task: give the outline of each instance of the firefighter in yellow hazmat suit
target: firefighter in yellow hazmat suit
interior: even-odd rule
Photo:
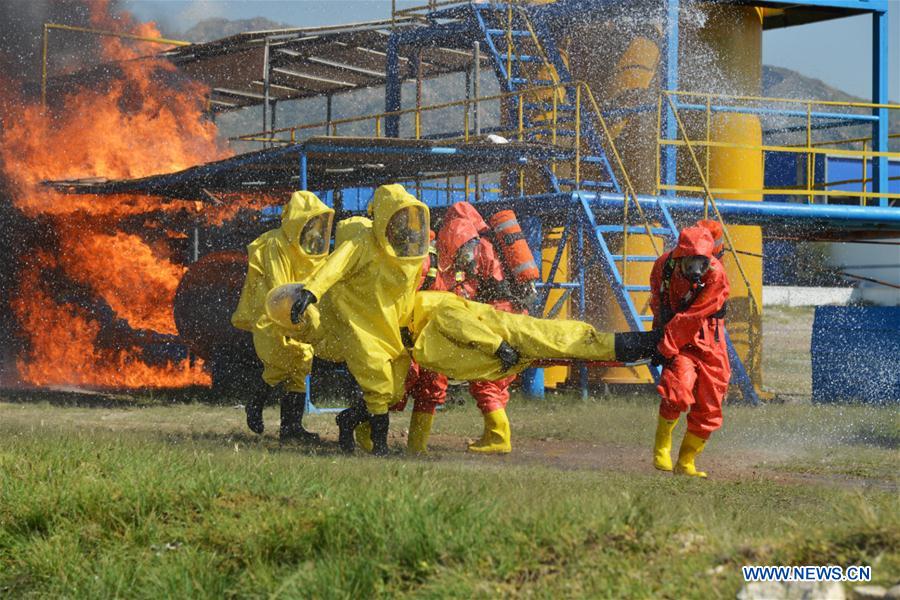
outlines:
[[[231,319],[234,326],[252,333],[255,351],[264,366],[263,380],[272,387],[284,384],[285,392],[281,400],[281,419],[280,436],[282,440],[298,439],[302,441],[314,441],[319,437],[303,429],[302,420],[305,404],[305,382],[312,363],[313,351],[311,346],[291,337],[291,332],[273,322],[265,312],[265,299],[269,291],[284,284],[306,280],[325,260],[329,251],[331,228],[334,211],[326,206],[311,192],[297,191],[283,208],[281,226],[261,235],[247,247],[249,261],[247,274],[238,306]],[[248,427],[257,433],[262,433],[264,426],[262,416],[263,398],[256,398],[246,405]]]
[[[294,302],[291,316],[294,323],[301,320],[308,306],[320,300],[321,329],[324,333],[313,345],[322,346],[323,358],[344,361],[363,391],[365,407],[351,407],[338,415],[339,441],[344,450],[350,451],[354,448],[353,429],[369,420],[374,454],[387,453],[388,407],[404,397],[404,384],[410,361],[401,332],[411,321],[414,299],[429,245],[429,209],[398,184],[377,187],[369,209],[372,225],[340,244],[313,276],[306,279],[302,296]]]

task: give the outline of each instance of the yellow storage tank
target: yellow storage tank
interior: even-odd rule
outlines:
[[[758,393],[762,394],[761,354],[762,350],[762,232],[759,226],[730,226],[726,223],[747,282],[741,274],[733,254],[728,251],[724,262],[731,286],[727,326],[737,353],[747,369]],[[751,114],[716,112],[710,118],[710,141],[740,145],[745,147],[710,147],[708,181],[716,199],[730,200],[761,201],[764,184],[764,167],[761,126],[758,116]],[[716,44],[718,64],[722,71],[729,74],[730,94],[759,96],[761,83],[762,9],[746,7],[715,7],[710,10],[703,37],[708,44]]]
[[[562,233],[562,228],[553,228],[543,239],[541,262],[542,279],[546,280],[550,275],[550,271],[557,252]],[[560,384],[565,382],[568,378],[570,369],[562,365],[544,368],[544,387],[554,389]],[[562,254],[554,281],[559,283],[568,281],[569,271],[570,246],[567,244],[562,250]],[[554,289],[549,293],[544,316],[546,316],[566,290]],[[568,299],[563,304],[555,318],[565,319],[570,317],[570,309]]]

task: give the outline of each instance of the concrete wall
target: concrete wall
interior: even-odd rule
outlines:
[[[898,240],[884,239],[882,244],[836,243],[830,247],[830,264],[845,273],[879,280],[894,286],[900,286],[900,245],[897,245]],[[867,281],[860,280],[856,288],[858,300],[884,306],[900,306],[900,289]]]

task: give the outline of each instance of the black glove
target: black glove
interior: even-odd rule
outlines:
[[[616,360],[628,363],[650,358],[657,352],[656,348],[663,335],[663,329],[655,329],[650,331],[622,332],[614,334],[614,350]]]
[[[651,364],[653,367],[668,366],[670,360],[663,355],[657,349],[651,358]]]
[[[502,341],[495,353],[495,356],[500,360],[503,371],[507,371],[517,364],[519,362],[520,358],[519,352],[505,341]]]
[[[291,310],[290,319],[293,324],[298,324],[309,305],[317,302],[316,296],[311,292],[305,289],[304,289],[299,292],[299,296],[292,306]]]

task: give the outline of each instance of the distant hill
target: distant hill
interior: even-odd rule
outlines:
[[[763,96],[770,97],[805,99],[814,99],[826,101],[846,102],[865,101],[829,85],[818,79],[808,77],[796,71],[787,68],[763,65],[762,82]]]
[[[800,99],[812,99],[822,101],[845,102],[869,102],[869,99],[856,97],[829,85],[818,79],[808,77],[798,72],[786,68],[764,65],[762,77],[762,95],[766,97]],[[860,138],[871,136],[871,128],[867,125],[815,130],[813,136],[814,141]],[[794,144],[804,143],[805,132],[798,132],[780,137],[779,142]],[[889,128],[890,133],[900,133],[900,111],[892,111]],[[900,150],[900,139],[892,139],[890,145],[891,149],[895,151]],[[802,119],[795,119],[789,122],[785,119],[784,126],[801,124]],[[814,105],[813,110],[833,112],[823,107]],[[868,109],[857,109],[855,113],[868,114]],[[767,129],[771,127],[772,123],[766,122]],[[801,105],[800,109],[805,110]]]

